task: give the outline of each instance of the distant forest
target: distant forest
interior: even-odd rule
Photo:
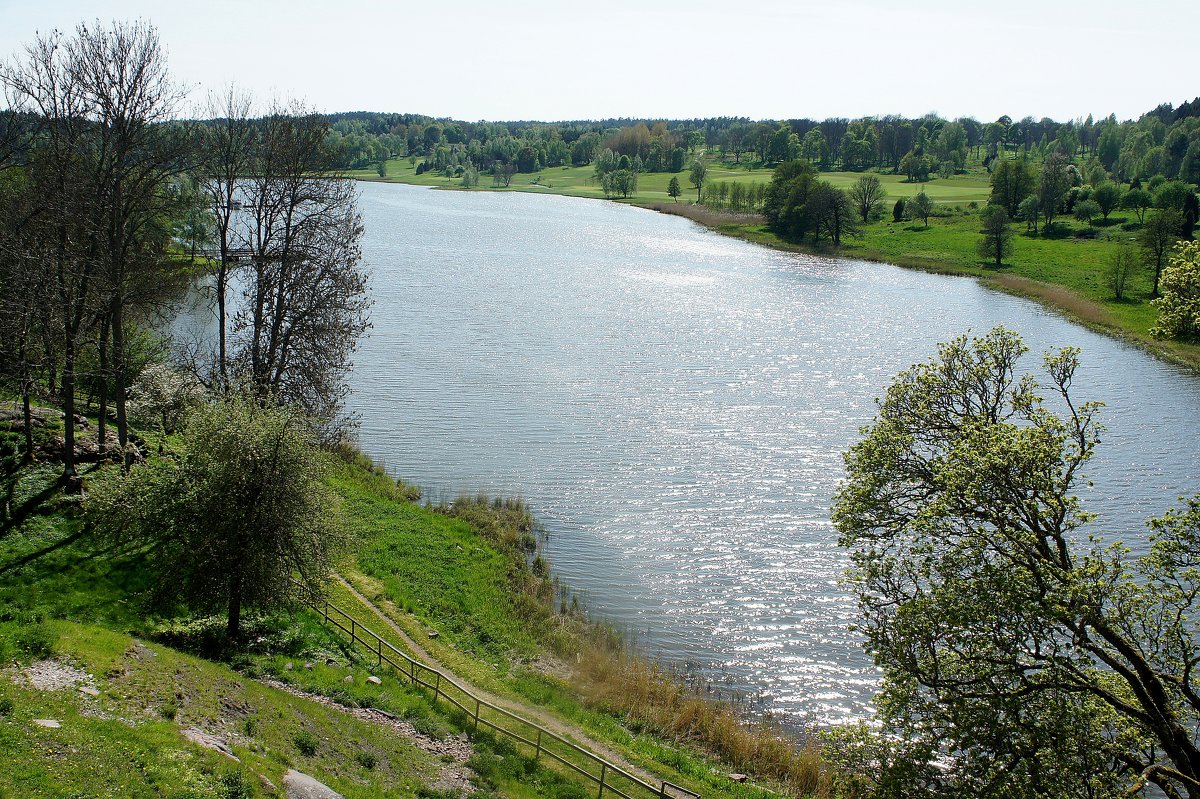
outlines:
[[[817,120],[755,121],[741,117],[676,120],[616,119],[551,123],[528,121],[474,123],[409,114],[358,112],[331,114],[328,143],[340,167],[359,170],[399,156],[419,160],[418,169],[453,176],[470,169],[486,173],[500,168],[530,174],[551,167],[590,165],[608,151],[627,158],[633,172],[679,172],[697,148],[718,152],[734,162],[770,166],[801,158],[824,170],[862,171],[872,169],[906,173],[914,181],[936,174],[948,176],[965,170],[969,153],[989,166],[1000,154],[1018,152],[1040,159],[1055,151],[1099,165],[1118,182],[1133,183],[1159,176],[1200,184],[1200,97],[1176,107],[1166,102],[1134,120],[1118,121],[1115,116],[1060,122],[1047,118],[1014,120],[1006,115],[987,123],[971,118],[948,120],[930,114],[916,119],[894,116]]]

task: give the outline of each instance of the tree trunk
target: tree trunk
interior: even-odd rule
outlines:
[[[240,633],[242,602],[242,572],[240,567],[235,567],[231,573],[230,577],[227,628],[227,637],[230,644],[237,646],[240,640]]]
[[[113,366],[116,416],[118,439],[123,455],[124,468],[129,469],[132,465],[132,455],[128,447],[128,426],[126,402],[127,388],[127,370],[125,360],[123,313],[123,298],[119,291],[112,301],[111,315],[112,360]]]
[[[27,372],[22,378],[22,407],[25,435],[25,445],[24,464],[34,463],[35,457],[33,439],[33,433],[31,401],[32,380]],[[28,371],[28,363],[24,367]]]
[[[106,316],[101,323],[98,341],[99,379],[99,401],[98,406],[97,441],[98,453],[102,459],[106,452],[107,430],[108,382],[109,361],[108,352],[109,321]]]
[[[220,245],[220,262],[217,275],[218,333],[218,367],[221,395],[227,395],[229,388],[226,333],[227,327],[227,311],[228,253],[226,237],[223,233]]]
[[[80,491],[82,487],[75,466],[75,431],[74,427],[75,405],[75,347],[73,339],[66,342],[64,362],[61,377],[61,385],[64,433],[63,474],[64,482],[68,491]]]

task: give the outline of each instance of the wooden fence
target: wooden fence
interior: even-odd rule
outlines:
[[[474,730],[483,725],[532,749],[535,760],[545,756],[598,785],[597,799],[603,799],[606,791],[624,799],[700,799],[700,794],[666,781],[654,785],[567,739],[537,724],[478,697],[447,674],[418,661],[398,649],[338,607],[324,600],[307,602],[326,622],[348,635],[353,643],[363,648],[377,660],[378,665],[389,664],[398,675],[433,692],[435,702],[443,699],[466,715]]]

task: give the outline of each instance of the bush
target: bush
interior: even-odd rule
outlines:
[[[33,625],[18,628],[14,637],[14,642],[18,651],[27,658],[33,660],[46,658],[52,654],[56,637],[44,621]]]
[[[254,795],[253,786],[243,773],[239,771],[231,771],[223,775],[219,781],[222,792],[223,799],[251,799]]]
[[[306,730],[296,735],[293,740],[296,747],[300,754],[306,757],[313,757],[316,753],[319,747],[319,741],[313,734]]]
[[[354,758],[357,763],[363,768],[367,770],[373,770],[377,763],[377,757],[373,752],[362,750],[355,753]]]

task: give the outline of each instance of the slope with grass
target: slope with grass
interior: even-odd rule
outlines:
[[[104,548],[81,519],[88,500],[61,494],[56,463],[17,466],[19,436],[0,430],[5,513],[0,522],[0,663],[13,663],[0,677],[0,759],[22,762],[22,768],[0,773],[0,797],[79,795],[214,797],[271,796],[289,767],[309,773],[351,798],[423,796],[465,786],[508,797],[544,795],[575,799],[595,791],[595,785],[494,735],[474,732],[469,718],[359,654],[313,612],[251,616],[245,621],[251,648],[231,656],[222,641],[223,618],[190,616],[182,609],[147,610],[142,600],[149,583],[141,554]],[[419,506],[411,492],[352,451],[332,466],[331,485],[342,496],[338,512],[359,543],[343,570],[355,588],[335,581],[332,599],[378,631],[392,628],[397,647],[419,639],[438,663],[473,682],[510,707],[646,777],[674,782],[716,799],[767,799],[779,787],[813,790],[824,778],[815,750],[798,748],[771,728],[752,730],[654,667],[622,653],[612,633],[585,620],[537,554],[537,527],[521,502],[464,500],[439,510]],[[181,732],[191,726],[226,739],[240,762],[189,744]],[[29,672],[44,668],[81,676],[58,691],[30,680]],[[93,493],[120,476],[115,465],[87,467],[84,484]],[[762,780],[743,784],[727,776],[732,771],[757,771]],[[606,692],[635,699],[635,706],[604,699]],[[70,763],[87,751],[88,767],[72,770]],[[53,729],[32,723],[44,717],[61,723]],[[53,425],[38,434],[53,438]]]

